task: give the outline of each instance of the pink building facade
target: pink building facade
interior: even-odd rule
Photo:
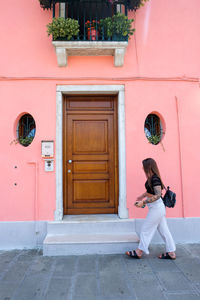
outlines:
[[[46,26],[52,19],[52,11],[48,10],[43,11],[37,0],[21,0],[17,1],[7,0],[1,4],[0,32],[1,40],[0,70],[1,152],[0,158],[1,164],[0,229],[0,249],[25,248],[34,248],[42,245],[48,231],[48,223],[62,223],[66,216],[63,205],[63,182],[64,178],[63,157],[65,151],[63,137],[63,100],[65,96],[101,96],[112,95],[117,103],[116,119],[118,170],[116,181],[118,185],[117,200],[117,211],[113,214],[120,220],[127,220],[138,236],[148,208],[138,209],[134,206],[135,198],[144,191],[145,177],[142,168],[142,160],[150,156],[158,162],[164,183],[177,193],[177,205],[172,209],[167,208],[168,223],[176,242],[199,242],[200,204],[198,193],[200,161],[199,149],[200,115],[200,0],[185,0],[177,1],[151,0],[135,12],[128,11],[129,18],[134,18],[135,33],[128,42],[124,57],[118,56],[115,48],[115,55],[90,55],[90,51],[84,55],[68,55],[66,66],[59,66],[59,59],[63,61],[63,50],[58,58],[51,37],[47,37]],[[14,142],[18,137],[20,118],[29,113],[35,121],[36,132],[32,143],[27,147]],[[159,118],[162,130],[161,142],[155,145],[150,143],[145,135],[144,128],[145,121],[148,115],[155,115]],[[42,155],[41,141],[53,141],[54,152],[51,156],[52,170],[45,170],[45,159]],[[155,236],[153,242],[160,242],[159,237]]]

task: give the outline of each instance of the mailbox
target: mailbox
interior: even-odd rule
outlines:
[[[41,141],[42,155],[43,158],[52,158],[54,155],[54,141]]]

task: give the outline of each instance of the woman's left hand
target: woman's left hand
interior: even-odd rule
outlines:
[[[143,201],[138,201],[134,204],[138,207],[143,207],[144,205]]]

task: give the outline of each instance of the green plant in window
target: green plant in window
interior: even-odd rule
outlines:
[[[11,141],[10,145],[14,144],[12,143],[16,144],[20,144],[26,147],[30,145],[32,142],[34,138],[35,137],[21,137],[17,138],[12,141]]]
[[[148,137],[147,138],[149,142],[150,143],[156,145],[161,141],[161,139],[160,135],[152,135]]]
[[[131,27],[134,20],[135,19],[128,19],[128,17],[121,13],[117,13],[117,14],[107,18],[103,19],[100,20],[101,31],[102,33],[107,38],[111,38],[114,40],[120,40],[129,39],[132,34],[133,36],[135,29]]]
[[[60,17],[58,18],[53,18],[52,22],[47,25],[47,30],[48,36],[52,34],[53,40],[57,40],[61,39],[66,40],[71,40],[72,38],[77,36],[79,32],[79,25],[78,20],[73,19],[69,18],[65,19],[65,18]]]
[[[18,140],[21,145],[26,146],[30,145],[32,142],[34,137],[28,137],[22,138],[24,137],[19,137]]]

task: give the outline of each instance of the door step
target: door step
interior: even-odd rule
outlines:
[[[117,254],[122,253],[137,246],[139,240],[135,230],[135,221],[127,219],[120,219],[115,215],[98,216],[93,215],[91,216],[75,216],[65,217],[63,221],[59,222],[49,222],[47,228],[47,235],[43,243],[43,255],[46,256],[74,255],[103,254]]]
[[[99,254],[116,254],[123,253],[128,250],[134,248],[134,247],[138,241],[137,235],[133,233],[131,234],[127,234],[114,234],[113,235],[109,234],[84,235],[80,234],[66,235],[47,235],[44,242],[43,247],[43,254],[46,256],[73,255]]]

